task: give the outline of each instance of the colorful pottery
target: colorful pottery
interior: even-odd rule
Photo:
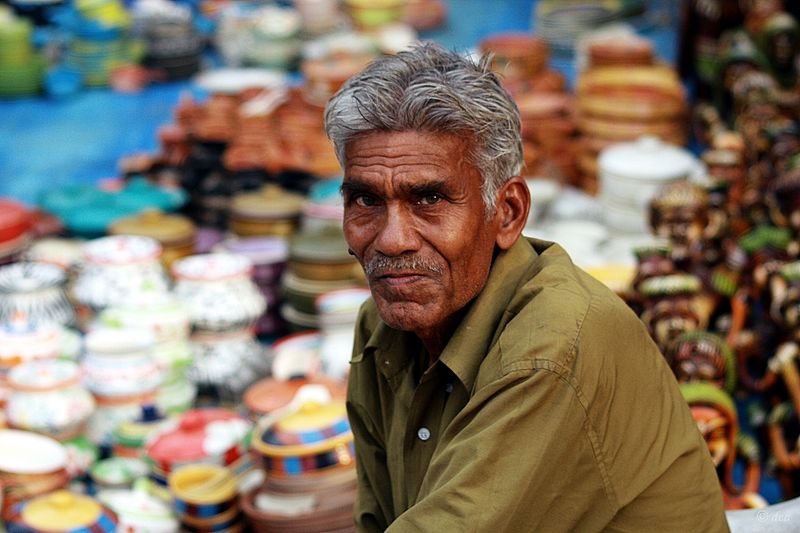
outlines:
[[[75,311],[66,294],[66,276],[63,270],[50,264],[30,262],[19,262],[0,268],[0,323],[8,321],[18,314],[24,315],[29,322],[35,324],[56,324],[64,326],[72,325],[75,320]]]
[[[15,367],[8,376],[8,382],[11,390],[6,407],[8,422],[12,427],[37,432],[62,440],[70,439],[81,433],[95,406],[93,396],[80,385],[79,365],[71,361],[52,360],[32,362]]]
[[[160,261],[162,250],[161,245],[155,240],[148,237],[120,235],[100,238],[86,243],[84,250],[84,264],[75,281],[72,291],[75,300],[87,309],[89,317],[107,307],[122,304],[143,290],[153,290],[166,292],[168,288],[168,280]]]
[[[148,330],[99,328],[89,332],[85,337],[86,353],[82,363],[85,386],[95,394],[106,397],[121,397],[151,393],[156,391],[163,380],[165,370],[152,356],[153,339]]]
[[[191,220],[183,216],[174,214],[167,214],[157,210],[147,210],[139,214],[118,220],[110,226],[108,232],[112,235],[137,235],[149,237],[158,241],[162,247],[162,261],[166,269],[176,260],[194,253],[195,227]]]
[[[294,233],[298,225],[305,199],[302,195],[286,191],[275,185],[268,185],[256,192],[239,193],[231,199],[229,225],[232,232],[241,236],[268,236],[287,237]]]
[[[265,378],[255,383],[248,388],[243,396],[243,402],[251,416],[254,420],[288,406],[296,396],[299,390],[307,385],[318,385],[326,388],[331,398],[336,401],[344,401],[346,394],[346,383],[341,380],[333,379],[323,376],[317,376],[312,378],[299,378],[284,380],[272,378]]]
[[[112,533],[117,531],[117,517],[114,512],[106,508],[95,499],[85,495],[75,493],[65,490],[61,490],[39,497],[13,507],[7,518],[7,526],[10,533],[35,531],[40,532],[57,532],[72,533],[82,531],[89,531],[101,533]]]
[[[175,279],[174,294],[187,308],[193,328],[203,331],[224,331],[251,327],[265,310],[266,304],[263,296],[251,279],[252,265],[250,260],[241,255],[216,253],[197,255],[182,259],[172,265]]]
[[[97,499],[117,514],[119,520],[118,525],[118,531],[134,533],[177,533],[179,529],[179,522],[170,508],[164,501],[148,493],[146,489],[140,488],[135,484],[133,490],[102,490],[96,494]]]

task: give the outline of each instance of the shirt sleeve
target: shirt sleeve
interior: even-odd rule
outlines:
[[[390,532],[492,531],[597,531],[605,527],[617,511],[608,479],[596,458],[599,447],[589,427],[585,410],[572,386],[555,372],[544,370],[519,369],[511,372],[477,392],[440,438],[416,502],[388,527]]]

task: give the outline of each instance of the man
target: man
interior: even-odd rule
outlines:
[[[373,296],[360,311],[349,378],[348,412],[355,437],[359,488],[355,517],[358,530],[454,532],[473,531],[726,531],[718,481],[708,452],[668,367],[639,320],[613,293],[573,265],[558,245],[520,237],[530,206],[529,192],[520,174],[522,156],[519,115],[515,105],[483,59],[479,65],[430,43],[373,63],[343,86],[326,107],[326,128],[344,168],[345,235],[352,252],[365,270]]]

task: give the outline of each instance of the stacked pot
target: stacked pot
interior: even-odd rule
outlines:
[[[363,272],[355,259],[349,253],[341,229],[329,229],[318,232],[299,232],[290,239],[288,267],[282,281],[284,302],[281,313],[293,330],[318,329],[320,324],[315,302],[318,297],[333,290],[363,286],[364,281]]]
[[[255,338],[254,325],[266,308],[265,298],[252,280],[253,265],[249,259],[242,255],[219,253],[193,255],[173,263],[172,271],[175,279],[174,295],[187,308],[192,329],[190,344],[193,354],[193,361],[187,372],[189,377],[198,387],[200,396],[217,403],[229,404],[236,403],[247,386],[268,373],[269,367],[264,348]]]
[[[266,476],[264,484],[243,494],[241,500],[242,507],[254,531],[286,532],[352,531],[352,509],[356,494],[355,454],[352,435],[347,418],[344,402],[332,401],[306,400],[262,418],[257,425],[253,439],[252,448]]]
[[[582,138],[581,170],[590,178],[598,175],[597,156],[604,149],[616,143],[634,140],[644,135],[655,136],[668,143],[681,146],[687,141],[687,116],[688,108],[685,90],[675,69],[669,66],[660,65],[623,65],[593,67],[580,74],[576,86],[577,104],[579,112],[578,125]]]

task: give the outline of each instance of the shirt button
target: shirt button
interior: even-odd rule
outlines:
[[[420,427],[417,433],[419,439],[423,441],[426,441],[430,438],[431,434],[428,428],[424,427]]]
[[[450,393],[453,391],[453,387],[454,388],[452,383],[447,383],[445,386],[445,392],[449,394]]]

